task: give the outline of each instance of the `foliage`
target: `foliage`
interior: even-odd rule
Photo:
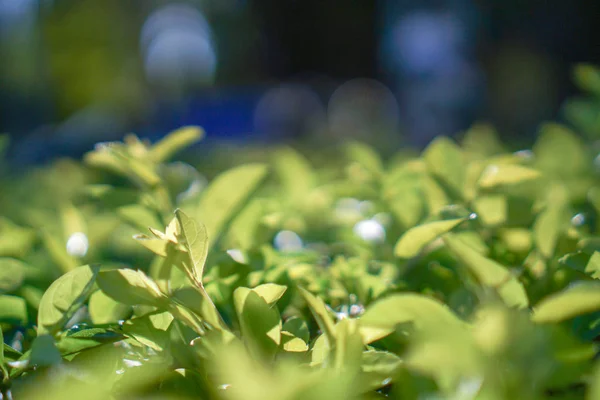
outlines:
[[[318,167],[292,148],[276,148],[268,161],[235,166],[208,182],[191,165],[167,160],[203,135],[198,127],[181,128],[153,146],[130,134],[122,142],[99,144],[82,162],[61,161],[44,171],[31,171],[23,180],[5,179],[0,228],[0,316],[4,346],[0,354],[2,395],[20,399],[105,398],[300,399],[551,399],[599,398],[600,364],[596,361],[600,334],[600,179],[594,147],[563,124],[544,124],[532,150],[507,151],[488,126],[475,125],[457,142],[441,136],[418,155],[385,160],[363,143],[348,143],[343,168]],[[598,96],[598,69],[578,70],[579,82]]]

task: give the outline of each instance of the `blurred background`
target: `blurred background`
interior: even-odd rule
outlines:
[[[517,141],[532,138],[540,121],[558,117],[563,100],[575,92],[571,82],[571,67],[578,62],[600,63],[600,6],[593,0],[411,0],[188,0],[0,0],[0,131],[12,135],[8,158],[16,166],[42,163],[58,156],[79,157],[97,142],[120,139],[128,131],[153,140],[182,125],[203,125],[210,143],[258,144],[288,141],[324,144],[355,137],[389,151],[408,146],[422,147],[436,135],[452,135],[481,120],[492,123],[506,140]]]

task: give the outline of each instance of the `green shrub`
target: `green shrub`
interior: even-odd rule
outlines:
[[[532,150],[510,152],[487,126],[475,125],[458,142],[439,136],[419,155],[401,154],[385,163],[373,149],[361,143],[347,143],[342,159],[317,167],[292,148],[271,149],[265,162],[241,164],[224,172],[208,182],[189,164],[169,162],[173,155],[202,137],[200,128],[184,127],[152,146],[130,134],[122,143],[101,144],[80,162],[61,160],[45,170],[32,170],[22,177],[5,176],[0,204],[0,318],[4,343],[0,358],[3,396],[19,399],[107,398],[296,399],[600,399],[600,365],[596,361],[600,331],[600,172],[593,139],[598,136],[600,72],[586,65],[576,70],[577,82],[590,93],[587,99],[569,103],[565,110],[581,137],[564,125],[545,123]]]

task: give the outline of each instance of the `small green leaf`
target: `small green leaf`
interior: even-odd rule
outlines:
[[[242,287],[240,287],[235,290],[233,295],[236,312],[239,321],[242,334],[242,338],[250,353],[256,358],[270,360],[275,356],[281,342],[281,335],[282,325],[279,313],[276,308],[271,308],[257,293],[250,289]]]
[[[119,302],[131,306],[140,304],[160,307],[164,305],[166,298],[155,283],[141,271],[137,271],[129,269],[114,269],[100,272],[97,279],[98,285],[106,295]]]
[[[439,136],[430,143],[423,153],[423,157],[430,173],[444,183],[448,187],[453,190],[454,194],[459,195],[462,193],[465,174],[464,157],[461,150],[456,143],[447,137]]]
[[[187,286],[173,291],[172,296],[178,303],[186,307],[211,325],[214,329],[221,329],[225,328],[220,315],[206,292],[196,287],[191,287]]]
[[[529,303],[525,290],[523,286],[516,277],[512,275],[510,271],[500,264],[484,256],[458,238],[448,233],[444,238],[444,241],[449,250],[457,257],[459,261],[465,265],[481,284],[488,287],[495,288],[508,306],[513,307],[527,307]]]
[[[308,342],[310,338],[310,335],[308,327],[305,321],[298,317],[291,317],[284,322],[282,329],[288,332],[301,339],[305,342]]]
[[[487,166],[482,173],[478,181],[479,188],[487,189],[502,186],[522,183],[535,180],[541,177],[541,174],[537,170],[521,166],[517,164],[500,163]]]
[[[267,283],[258,286],[252,289],[255,292],[269,305],[274,305],[283,295],[288,287],[272,283]]]
[[[427,223],[413,227],[403,234],[396,244],[394,249],[394,253],[397,257],[406,258],[411,258],[416,256],[431,242],[443,234],[450,231],[468,219],[469,218],[458,218],[456,219],[437,221]]]
[[[488,195],[486,196],[481,196],[475,199],[473,203],[473,209],[483,224],[489,226],[497,226],[505,223],[507,219],[508,207],[506,197],[503,195]]]
[[[39,307],[37,323],[38,323],[38,335],[53,334],[63,326],[73,314],[84,302],[92,291],[95,280],[98,273],[99,267],[86,265],[76,268],[59,278],[51,284],[42,297]]]
[[[123,304],[114,300],[101,291],[97,291],[90,296],[88,307],[88,312],[93,323],[101,325],[115,323],[128,317],[132,311],[131,307]]]
[[[201,127],[193,126],[186,126],[173,131],[151,147],[148,154],[150,159],[157,163],[163,162],[171,158],[174,154],[196,142],[202,139],[204,132]]]
[[[20,257],[26,254],[32,246],[35,239],[36,235],[34,230],[16,225],[6,218],[0,216],[0,256]]]
[[[372,147],[360,142],[353,141],[347,144],[346,150],[350,159],[357,162],[370,173],[375,176],[378,177],[382,175],[384,170],[383,163],[378,153]]]
[[[135,204],[131,205],[123,206],[117,209],[117,213],[123,221],[141,231],[147,231],[148,227],[161,226],[163,225],[156,213],[141,205]]]
[[[600,67],[590,64],[578,64],[574,69],[573,73],[575,82],[581,89],[587,91],[596,95],[600,97]]]
[[[27,305],[24,299],[20,297],[13,296],[7,295],[0,295],[0,322],[18,325],[23,325],[27,323],[28,319],[27,309]]]
[[[600,252],[596,251],[595,251],[590,258],[585,267],[585,273],[589,274],[591,276],[596,279],[600,279]]]
[[[169,336],[167,332],[174,318],[172,314],[168,312],[163,312],[159,313],[148,314],[142,317],[135,318],[127,321],[123,326],[123,332],[127,335],[132,337],[142,344],[148,346],[157,351],[163,351],[169,340]]]
[[[308,305],[319,327],[332,347],[335,342],[335,326],[331,317],[322,299],[315,296],[305,289],[303,288],[299,288],[300,293]]]
[[[20,287],[24,278],[24,271],[26,267],[23,262],[12,258],[0,257],[0,292],[7,293],[14,291]]]
[[[285,195],[294,201],[304,201],[308,192],[315,186],[316,182],[315,176],[310,164],[300,153],[290,148],[281,148],[276,151],[273,157],[274,171],[278,176],[282,184]]]
[[[309,348],[305,341],[295,336],[291,333],[286,331],[281,331],[281,344],[284,351],[291,352],[306,352]]]
[[[149,250],[153,252],[153,253],[162,257],[167,257],[167,247],[169,243],[167,240],[160,239],[156,238],[152,238],[142,234],[136,234],[133,238],[140,244]]]
[[[63,356],[71,355],[79,352],[97,347],[108,343],[112,343],[117,341],[123,339],[123,336],[114,332],[99,328],[92,328],[90,329],[86,329],[70,334],[63,335],[55,345]]]
[[[208,253],[209,242],[206,228],[202,223],[198,223],[189,217],[180,210],[176,210],[175,213],[180,225],[183,242],[188,252],[189,262],[185,264],[191,274],[195,279],[197,283],[202,282],[202,279],[204,267]]]
[[[543,323],[555,323],[564,321],[580,315],[589,313],[600,310],[600,282],[580,282],[559,292],[550,295],[544,298],[535,306],[532,318],[534,322]]]
[[[360,380],[363,390],[374,390],[393,382],[393,378],[397,375],[397,371],[402,364],[402,360],[396,355],[392,353],[384,351],[376,351],[372,350],[363,352],[362,355],[361,368],[362,372]]]
[[[336,326],[336,333],[334,368],[350,376],[356,376],[359,372],[363,347],[363,343],[359,328],[359,320],[346,318],[340,321]]]
[[[553,186],[550,191],[547,198],[547,206],[537,217],[533,227],[534,238],[536,246],[541,254],[547,259],[554,255],[556,245],[562,232],[568,224],[569,218],[566,207],[567,199],[567,194],[565,189],[560,186]]]
[[[51,335],[44,334],[37,337],[34,340],[31,347],[31,352],[29,360],[29,364],[35,365],[39,367],[49,366],[57,364],[61,362],[62,358],[60,353],[56,346],[54,339]]]
[[[262,164],[250,164],[232,169],[221,174],[206,188],[201,198],[197,208],[197,220],[202,220],[208,233],[212,239],[211,246],[217,241],[226,226],[240,210],[265,177],[267,172],[267,167]]]
[[[465,324],[445,305],[437,301],[422,295],[411,293],[404,293],[389,296],[372,304],[359,319],[361,334],[366,345],[388,335],[394,331],[397,325],[409,322],[413,324],[417,331],[425,332],[435,330],[465,330]]]

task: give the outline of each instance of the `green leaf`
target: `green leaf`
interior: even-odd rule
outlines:
[[[60,329],[83,303],[91,292],[100,267],[87,265],[78,267],[57,279],[51,284],[42,297],[39,307],[37,323],[38,323],[38,335],[48,334],[52,334]]]
[[[0,343],[2,344],[2,348],[0,348],[0,370],[2,373],[2,381],[9,378],[10,376],[5,364],[6,361],[5,356],[5,347],[9,345],[4,344],[4,336],[1,328],[0,331]]]
[[[308,327],[305,321],[298,317],[291,317],[285,321],[283,325],[282,329],[292,334],[296,337],[301,339],[305,342],[308,342],[310,338],[310,335]]]
[[[32,246],[36,236],[34,230],[22,227],[21,227],[13,223],[9,220],[3,217],[0,217],[0,256],[20,257],[26,254]]]
[[[166,298],[155,283],[141,271],[128,269],[114,269],[100,272],[97,278],[97,282],[99,287],[106,295],[119,302],[131,306],[140,304],[160,307],[165,305]]]
[[[167,257],[167,246],[169,245],[169,241],[161,239],[148,237],[147,235],[137,234],[133,238],[140,244],[149,250],[153,252],[153,253],[162,257]]]
[[[403,234],[396,244],[394,249],[394,253],[397,257],[406,258],[411,258],[416,256],[431,242],[443,234],[450,231],[468,219],[469,218],[458,218],[456,219],[437,221],[427,223],[413,227]]]
[[[584,171],[588,168],[588,164],[585,145],[577,135],[565,126],[554,123],[548,123],[541,126],[540,130],[540,134],[533,148],[535,156],[535,166],[547,176],[560,177],[571,177],[576,174]]]
[[[135,204],[131,205],[123,206],[117,209],[117,213],[123,221],[141,231],[146,231],[150,227],[161,226],[163,225],[156,213],[141,205]]]
[[[589,387],[587,391],[585,399],[588,400],[595,400],[600,398],[600,363],[596,363],[593,369],[593,373],[591,377]]]
[[[532,318],[534,322],[541,323],[555,323],[564,321],[575,317],[581,315],[600,310],[600,282],[580,282],[559,292],[550,295],[544,298],[535,306]]]
[[[462,264],[464,264],[482,285],[496,289],[501,297],[508,306],[513,307],[527,307],[529,303],[527,295],[523,286],[519,281],[510,271],[500,264],[492,260],[487,258],[451,234],[447,234],[444,238],[444,242],[448,248]]]
[[[507,219],[508,207],[506,197],[503,195],[488,195],[486,196],[481,196],[475,199],[473,203],[473,209],[483,224],[489,226],[497,226],[505,223]]]
[[[487,166],[482,173],[478,181],[479,188],[487,189],[502,186],[522,183],[535,180],[541,177],[541,174],[537,170],[525,167],[515,164],[500,163]]]
[[[310,164],[300,153],[290,148],[281,148],[276,151],[273,157],[274,171],[278,176],[283,188],[283,193],[294,201],[304,201],[308,192],[315,186],[316,182],[315,176]]]
[[[398,370],[402,364],[402,360],[395,354],[385,351],[378,351],[370,350],[362,353],[361,367],[362,373],[360,379],[360,384],[363,390],[374,390],[393,382],[393,378],[397,375]]]
[[[258,286],[252,289],[255,292],[268,304],[271,306],[275,304],[283,295],[286,291],[288,287],[272,283],[267,283]]]
[[[346,150],[350,159],[357,162],[368,171],[368,172],[377,177],[382,175],[384,170],[383,163],[378,153],[369,146],[360,142],[352,141],[346,145]]]
[[[116,323],[124,319],[130,315],[132,311],[131,307],[123,304],[112,299],[101,291],[95,291],[90,297],[88,307],[88,312],[93,323],[101,325],[106,324]]]
[[[211,247],[217,241],[226,226],[240,210],[265,177],[267,172],[267,167],[262,164],[250,164],[232,169],[221,174],[215,179],[211,183],[205,190],[199,203],[197,209],[197,220],[202,221],[206,227],[208,234],[212,238]]]
[[[174,154],[196,142],[202,139],[204,132],[201,127],[193,126],[185,126],[170,133],[150,148],[148,155],[151,160],[157,163],[163,162],[171,158]]]
[[[24,271],[26,267],[23,262],[12,258],[0,257],[0,292],[7,293],[14,291],[20,287],[24,279]]]
[[[20,297],[13,296],[7,295],[0,295],[0,322],[2,322],[17,325],[22,325],[26,324],[28,320],[27,305],[24,299]]]
[[[439,330],[464,330],[466,325],[445,305],[435,300],[419,294],[409,293],[393,294],[370,305],[359,320],[361,335],[365,344],[371,343],[388,335],[394,331],[397,325],[405,323],[412,323],[417,331],[424,332]]]
[[[568,224],[569,218],[566,207],[567,199],[567,195],[565,189],[560,186],[555,186],[550,189],[547,199],[547,206],[537,217],[533,227],[534,238],[536,246],[541,254],[547,259],[551,258],[554,254],[556,245],[562,232]]]
[[[261,200],[255,198],[249,202],[232,222],[228,232],[227,244],[229,248],[234,248],[244,250],[248,250],[253,248],[260,244],[260,239],[257,235],[261,224],[261,220],[265,212],[265,208]]]
[[[585,273],[589,274],[591,276],[596,279],[600,279],[600,252],[596,251],[595,251],[590,258],[585,267]]]
[[[277,309],[270,306],[257,293],[250,289],[242,287],[240,287],[235,290],[233,295],[236,312],[239,321],[242,334],[242,338],[249,351],[255,358],[268,360],[272,360],[276,353],[281,342],[281,337],[282,323]]]
[[[350,376],[358,376],[360,370],[360,366],[363,347],[363,343],[359,328],[359,320],[346,318],[340,321],[336,326],[336,339],[334,351],[335,352],[334,367],[339,371]]]
[[[596,95],[600,97],[600,67],[590,64],[578,64],[574,69],[573,73],[575,82],[581,89],[587,91]]]
[[[211,325],[214,329],[221,329],[225,328],[219,313],[207,293],[196,287],[184,287],[173,291],[172,296],[178,303],[186,307]]]
[[[60,353],[56,346],[54,339],[51,335],[44,334],[35,338],[31,346],[31,351],[29,363],[39,367],[55,365],[61,362],[62,358]]]
[[[331,347],[335,342],[335,326],[331,317],[322,299],[315,296],[305,289],[300,287],[299,289],[300,293],[308,305],[319,327],[324,334],[328,341]]]
[[[97,347],[106,344],[115,342],[124,338],[123,336],[114,332],[99,328],[92,328],[90,329],[86,329],[70,334],[63,335],[55,345],[63,356],[71,355],[79,352]]]
[[[127,321],[123,326],[123,332],[127,335],[132,337],[142,344],[148,346],[156,351],[160,351],[164,350],[169,340],[168,330],[174,318],[170,312],[163,312],[159,313],[148,314],[142,317],[132,319]]]
[[[308,351],[309,348],[305,341],[295,336],[291,333],[286,331],[281,331],[281,345],[284,351],[297,353],[304,352]]]
[[[455,195],[459,195],[462,193],[465,174],[464,157],[461,150],[456,143],[447,137],[439,136],[430,143],[423,153],[423,158],[430,173],[444,183],[448,187],[453,190]]]
[[[202,283],[203,272],[208,252],[209,242],[206,228],[202,223],[198,223],[189,217],[180,210],[176,210],[175,215],[179,222],[181,230],[181,236],[183,239],[183,243],[188,253],[189,259],[189,263],[185,263],[186,267],[194,278],[196,283]]]

